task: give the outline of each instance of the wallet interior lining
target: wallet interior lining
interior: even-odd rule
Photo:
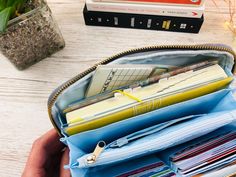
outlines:
[[[218,59],[219,63],[226,73],[230,76],[232,75],[232,70],[234,63],[234,57],[230,53],[217,51],[201,50],[199,51],[195,50],[191,51],[172,50],[168,51],[164,51],[160,52],[161,51],[146,52],[135,54],[129,55],[118,59],[114,61],[109,63],[110,64],[160,64],[164,64],[178,66],[183,66],[189,64],[206,60],[210,58]],[[74,103],[76,101],[85,99],[85,93],[94,72],[92,72],[86,76],[75,83],[65,90],[63,92],[58,98],[52,108],[53,117],[57,126],[62,128],[65,122],[65,118],[63,114],[62,115],[62,110],[70,104]]]
[[[125,161],[118,164],[110,165],[99,166],[94,168],[85,169],[78,171],[74,169],[71,172],[77,175],[81,173],[78,172],[85,171],[87,172],[85,176],[94,176],[98,177],[109,176],[118,176],[118,174],[123,174],[127,172],[132,171],[135,169],[139,169],[140,167],[147,166],[148,163],[149,165],[152,158],[154,160],[150,163],[154,165],[156,161],[157,163],[157,158],[161,160],[171,168],[172,170],[175,169],[171,164],[169,158],[172,154],[176,153],[176,148],[178,150],[177,151],[181,151],[183,149],[201,141],[209,139],[209,137],[214,137],[230,130],[234,130],[236,126],[232,125],[228,125],[213,132],[204,137],[198,138],[194,140],[166,150],[159,153],[155,153],[155,155],[152,154],[152,155],[134,159]],[[179,177],[179,175],[176,176]]]
[[[79,159],[79,168],[88,168],[107,165],[109,164],[122,162],[142,156],[144,156],[162,151],[169,148],[179,145],[210,133],[218,129],[228,125],[233,120],[232,116],[221,116],[228,114],[228,111],[224,111],[222,112],[210,113],[188,121],[183,122],[165,129],[159,132],[151,134],[148,136],[134,140],[124,146],[117,148],[106,148],[99,157],[97,161],[91,164],[88,164],[87,161],[88,154],[80,158]],[[176,137],[177,135],[181,135],[180,137]],[[212,121],[212,120],[214,120],[214,126]]]
[[[79,133],[71,136],[67,138],[73,144],[78,148],[87,153],[92,152],[97,143],[102,140],[106,142],[107,144],[117,139],[140,130],[148,127],[179,118],[186,116],[193,115],[205,114],[215,112],[223,111],[234,108],[234,103],[230,106],[225,107],[224,104],[230,102],[231,93],[229,89],[225,89],[214,93],[183,102],[182,102],[169,106],[144,114],[138,116],[132,117],[128,119],[113,123],[103,127]],[[120,131],[122,128],[122,132]]]
[[[210,94],[191,100],[173,105],[164,108],[158,109],[156,117],[149,113],[145,116],[141,117],[136,117],[125,120],[118,122],[112,124],[98,129],[92,130],[74,135],[66,138],[65,139],[70,149],[70,165],[73,166],[78,158],[87,153],[91,153],[96,145],[97,142],[101,140],[113,141],[122,136],[119,129],[122,129],[124,134],[128,135],[130,131],[136,131],[135,128],[138,127],[138,131],[142,126],[144,122],[149,122],[155,119],[159,121],[153,121],[150,126],[156,124],[156,122],[163,122],[174,119],[174,117],[182,117],[188,115],[194,115],[207,113],[211,113],[223,111],[232,110],[236,108],[236,103],[229,89],[225,89],[214,93]],[[83,172],[86,172],[91,169],[78,169],[77,167],[72,169],[73,173],[80,174]],[[96,169],[97,167],[92,168],[92,170]],[[124,160],[125,163],[128,159]]]

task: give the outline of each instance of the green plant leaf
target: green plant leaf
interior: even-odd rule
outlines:
[[[15,18],[17,13],[24,13],[25,11],[25,3],[29,0],[0,0],[0,32],[4,32],[7,26],[8,21],[13,18]]]
[[[7,7],[9,8],[6,8],[0,12],[0,32],[5,32],[7,25],[8,22],[12,12],[12,7]]]
[[[13,6],[16,2],[17,4],[19,0],[7,0],[7,7]]]
[[[0,0],[0,12],[4,9],[6,8],[6,0]]]
[[[21,11],[21,10],[27,1],[28,0],[17,0],[15,4],[14,4],[17,10],[20,11]]]

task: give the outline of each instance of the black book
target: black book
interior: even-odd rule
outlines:
[[[164,16],[148,15],[138,14],[122,13],[106,12],[92,11],[88,11],[86,5],[85,5],[83,13],[85,22],[86,25],[97,26],[117,27],[126,28],[145,29],[154,30],[169,31],[180,32],[193,33],[197,33],[199,32],[204,20],[204,17],[198,18],[173,17]]]

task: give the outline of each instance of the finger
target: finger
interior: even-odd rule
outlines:
[[[49,131],[38,139],[39,143],[38,141],[38,147],[41,149],[45,150],[48,155],[53,155],[59,153],[60,153],[60,152],[65,146],[64,144],[60,142],[60,137],[55,129],[53,129]],[[35,148],[37,148],[36,146]]]
[[[56,154],[60,152],[64,147],[64,146],[59,140],[60,137],[59,136],[55,130],[51,130],[44,135],[36,140],[33,144],[28,160],[26,164],[25,169],[23,174],[26,174],[26,172],[32,174],[39,174],[43,173],[44,170],[45,172],[45,167],[47,166],[47,162],[49,162],[50,157],[54,154]],[[25,177],[27,175],[21,175]]]
[[[70,170],[68,169],[64,169],[64,165],[70,164],[69,163],[69,150],[70,149],[66,148],[63,154],[61,159],[60,170],[60,177],[70,177]]]
[[[31,166],[33,166],[39,168],[45,167],[46,163],[51,156],[60,152],[64,147],[64,146],[59,140],[60,137],[59,136],[55,130],[53,129],[48,132],[34,142],[29,158],[29,160],[28,160]]]

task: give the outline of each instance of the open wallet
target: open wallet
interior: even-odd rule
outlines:
[[[113,177],[140,176],[163,177],[182,176],[186,177],[195,176],[217,177],[236,176],[236,84],[234,73],[236,73],[234,67],[236,55],[229,46],[215,44],[206,44],[202,45],[191,45],[155,46],[135,49],[123,52],[100,62],[61,85],[51,95],[48,102],[48,110],[51,121],[55,128],[61,136],[61,141],[69,147],[70,162],[64,167],[71,171],[72,177]]]

